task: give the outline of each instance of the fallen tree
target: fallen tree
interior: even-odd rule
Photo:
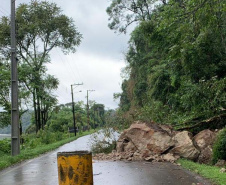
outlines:
[[[181,131],[186,130],[192,132],[194,134],[198,133],[200,130],[209,129],[213,129],[211,130],[217,129],[221,129],[226,126],[226,113],[224,114],[218,115],[210,118],[206,120],[203,120],[201,121],[197,119],[189,122],[184,123],[184,125],[186,125],[190,123],[194,123],[191,125],[187,126],[176,129],[177,131]]]

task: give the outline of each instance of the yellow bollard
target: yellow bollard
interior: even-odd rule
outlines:
[[[73,152],[61,152],[57,153],[58,173],[58,175],[59,185],[93,185],[93,180],[92,159],[92,153],[88,151],[75,151]]]

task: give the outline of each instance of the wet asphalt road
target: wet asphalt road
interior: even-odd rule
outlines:
[[[111,161],[94,161],[93,165],[94,181],[94,185],[192,185],[192,183],[200,183],[203,185],[211,185],[201,178],[193,174],[188,171],[184,170],[177,166],[169,163],[158,163],[136,162],[125,162],[119,161],[115,162]],[[57,160],[56,156],[57,152],[67,151],[84,150],[88,150],[90,146],[89,145],[90,136],[84,136],[75,141],[67,144],[52,152],[43,155],[39,157],[22,163],[6,169],[0,172],[0,185],[57,185],[58,183]]]

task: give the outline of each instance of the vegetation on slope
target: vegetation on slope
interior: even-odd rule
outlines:
[[[176,0],[162,1],[162,3],[150,3],[156,1],[146,1],[136,0],[132,5],[130,1],[120,1],[112,0],[112,3],[108,10],[111,23],[109,24],[110,28],[119,31],[125,30],[128,25],[133,22],[137,22],[137,26],[131,34],[129,45],[129,49],[126,55],[127,67],[123,70],[126,77],[122,84],[122,93],[115,94],[115,98],[120,98],[120,112],[126,120],[144,120],[170,124],[178,128],[192,126],[210,118],[221,117],[225,120],[226,108],[226,28],[226,5],[224,1],[214,0],[188,0],[180,1]],[[221,128],[225,125],[225,121],[220,122],[216,122],[210,123],[217,128]],[[202,125],[197,126],[202,130]]]

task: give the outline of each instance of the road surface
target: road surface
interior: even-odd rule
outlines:
[[[175,165],[168,163],[159,163],[135,162],[125,162],[119,161],[115,162],[111,161],[94,161],[93,165],[94,181],[94,185],[192,185],[192,183],[200,183],[203,185],[211,185],[200,177],[190,173],[189,171],[183,170],[179,167]],[[89,150],[89,144],[90,136],[84,136],[75,141],[67,144],[52,152],[43,155],[39,157],[22,163],[6,169],[0,172],[0,184],[3,185],[57,185],[58,183],[57,160],[56,156],[57,152],[67,151],[84,150]]]

